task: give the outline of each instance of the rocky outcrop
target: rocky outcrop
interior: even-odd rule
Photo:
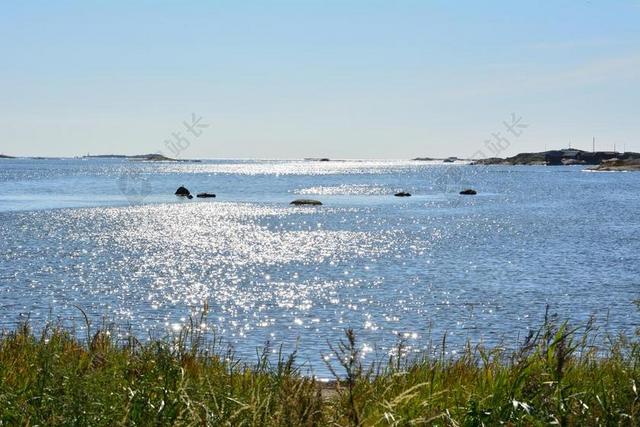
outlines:
[[[588,169],[594,171],[640,171],[640,159],[611,159],[602,162],[601,164],[595,167]]]
[[[471,189],[465,189],[458,194],[463,195],[475,195],[478,193],[475,190]]]
[[[216,195],[212,193],[208,193],[204,192],[205,193],[198,193],[196,197],[201,198],[215,198],[216,196]]]
[[[200,163],[202,160],[192,159],[177,159],[168,157],[163,155],[159,153],[150,153],[152,154],[132,155],[107,154],[105,155],[89,155],[83,156],[83,158],[94,159],[126,159],[132,161],[138,161],[161,162],[179,162]]]
[[[514,165],[544,165],[546,161],[544,152],[538,152],[536,153],[520,153],[514,156],[505,159],[509,164]]]
[[[189,190],[185,187],[183,186],[181,186],[176,190],[175,195],[185,197],[187,197],[191,195]]]
[[[297,199],[289,203],[292,205],[300,206],[303,205],[313,205],[318,206],[316,205],[321,205],[323,204],[319,201],[311,199]]]
[[[552,166],[589,164],[587,165],[597,165],[610,160],[630,160],[639,158],[640,154],[632,152],[621,153],[616,151],[596,151],[592,152],[588,151],[573,149],[565,149],[561,150],[555,150],[544,152],[546,164]]]
[[[410,197],[411,195],[410,193],[403,191],[394,194],[394,196],[399,197]]]
[[[520,153],[514,156],[505,158],[500,158],[496,157],[474,160],[471,164],[486,165],[546,165],[553,166],[589,164],[594,165],[600,164],[601,162],[615,158],[622,159],[630,159],[639,158],[640,154],[630,152],[624,153],[620,153],[612,151],[602,151],[590,152],[571,148],[559,150],[551,150],[542,152],[524,153]]]
[[[514,156],[505,158],[493,157],[482,159],[473,160],[471,164],[478,165],[546,165],[545,156],[545,152],[541,152],[539,153],[520,153]]]
[[[176,161],[176,159],[170,158],[165,156],[161,154],[153,153],[155,154],[149,154],[132,156],[128,157],[131,159],[149,161]]]
[[[496,157],[492,157],[490,158],[482,159],[478,159],[471,162],[472,165],[508,165],[511,163],[508,163],[505,159]]]

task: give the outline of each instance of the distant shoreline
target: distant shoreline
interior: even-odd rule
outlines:
[[[167,157],[161,154],[154,154],[130,155],[119,155],[115,154],[99,155],[88,155],[81,157],[87,159],[95,158],[102,159],[122,159],[144,161],[172,162],[201,162],[201,160],[182,159],[178,159]]]
[[[477,159],[460,159],[456,157],[451,157],[443,159],[424,157],[418,157],[411,160],[417,161],[441,161],[445,163],[451,163],[455,161],[466,161],[473,165],[495,165],[514,166],[518,165],[537,166],[559,166],[586,165],[597,166],[593,170],[605,170],[609,171],[624,170],[640,170],[638,163],[640,160],[640,153],[631,152],[601,151],[590,152],[574,149],[564,149],[560,150],[551,150],[540,152],[524,153],[520,153],[513,156],[504,158],[496,157]]]
[[[470,165],[535,166],[571,166],[575,165],[594,166],[588,169],[594,171],[640,171],[640,153],[632,152],[599,151],[591,152],[574,149],[563,149],[561,150],[549,150],[541,152],[521,153],[505,158],[493,157],[478,159],[468,159],[452,156],[443,158],[422,156],[403,160],[420,162],[465,163]],[[73,159],[109,159],[152,162],[180,162],[197,163],[210,160],[257,160],[326,162],[363,161],[400,161],[404,159],[332,159],[325,157],[313,157],[284,159],[246,158],[177,159],[154,153],[135,155],[113,154],[86,155],[73,157]],[[0,159],[32,159],[36,160],[57,159],[72,159],[71,157],[42,157],[32,156],[18,157],[4,154],[0,154]]]
[[[586,165],[598,165],[613,160],[629,160],[640,159],[640,153],[628,152],[622,153],[614,151],[595,151],[591,152],[568,148],[570,149],[552,150],[542,152],[528,153],[520,153],[514,156],[505,158],[491,158],[478,160],[473,163],[478,164],[489,165],[493,164],[514,165],[536,165],[559,166]]]

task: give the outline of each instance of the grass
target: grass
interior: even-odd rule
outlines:
[[[399,356],[368,366],[362,365],[356,335],[347,329],[345,339],[331,347],[338,361],[328,365],[338,380],[325,386],[301,374],[294,354],[270,362],[267,349],[253,366],[241,363],[230,353],[217,350],[215,340],[206,344],[194,321],[175,338],[142,344],[133,338],[118,343],[107,330],[99,330],[83,341],[61,327],[49,327],[36,335],[27,324],[0,336],[0,425],[249,425],[253,426],[370,425],[431,425],[450,426],[531,425],[640,425],[640,404],[637,386],[640,380],[640,345],[637,339],[625,337],[601,337],[591,324],[576,329],[548,319],[539,330],[530,334],[516,352],[469,345],[456,359],[444,357],[444,351],[415,360]],[[403,355],[403,343],[399,343],[397,353]]]

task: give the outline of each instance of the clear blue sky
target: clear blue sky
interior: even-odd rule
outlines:
[[[569,145],[590,150],[592,135],[598,138],[598,149],[623,148],[640,151],[640,1],[454,1],[244,1],[176,1],[3,2],[0,8],[0,152],[17,155],[71,156],[76,154],[169,152],[164,143],[175,131],[187,136],[183,124],[195,112],[208,125],[181,157],[246,157],[293,158],[319,156],[342,158],[406,158],[422,155],[472,156],[495,131],[506,137],[503,121],[510,121],[512,111],[527,125],[519,137],[510,136],[510,147],[502,155]]]

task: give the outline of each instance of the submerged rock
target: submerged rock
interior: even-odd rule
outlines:
[[[204,192],[205,193],[198,193],[197,196],[199,198],[215,198],[216,196],[216,195],[212,193],[208,193]]]
[[[464,195],[475,195],[478,193],[475,190],[471,189],[466,189],[462,191],[461,190],[459,194]]]
[[[179,196],[183,196],[187,197],[190,196],[190,191],[186,188],[183,185],[176,190],[175,195]]]
[[[321,205],[323,204],[319,201],[311,199],[296,199],[289,204],[293,205],[297,205],[295,206],[304,205]]]
[[[411,194],[407,192],[402,191],[395,194],[394,195],[394,196],[399,197],[410,197],[411,195]]]

